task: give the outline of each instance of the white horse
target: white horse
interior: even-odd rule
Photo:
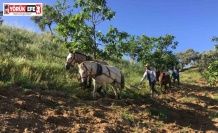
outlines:
[[[104,90],[106,90],[106,84],[111,84],[114,92],[115,94],[116,99],[122,98],[121,97],[122,90],[124,87],[124,77],[120,69],[116,67],[112,66],[102,65],[98,63],[91,61],[85,61],[78,65],[79,69],[79,71],[81,78],[82,82],[84,82],[88,77],[92,77],[94,86],[93,93],[93,98],[95,98],[96,86],[96,84],[98,84],[102,85]],[[118,91],[119,88],[119,93]]]
[[[94,61],[104,65],[108,65],[108,63],[102,60],[96,60],[94,59],[90,56],[88,56],[82,53],[78,52],[73,52],[69,51],[69,53],[67,57],[65,66],[66,70],[69,70],[71,66],[73,67],[75,63],[78,63],[79,64],[85,61]],[[87,81],[87,79],[84,83],[84,87],[92,88],[91,87],[91,78],[89,78],[89,85],[87,86]]]
[[[108,63],[102,60],[96,60],[94,59],[90,56],[88,56],[82,53],[78,52],[73,52],[69,51],[69,54],[68,54],[65,66],[67,70],[70,69],[71,66],[74,66],[75,63],[78,63],[79,64],[85,61],[94,61],[101,64],[106,65],[108,65]]]

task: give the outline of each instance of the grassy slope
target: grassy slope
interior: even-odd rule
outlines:
[[[20,29],[15,27],[1,26],[0,29],[0,51],[2,56],[0,58],[0,73],[1,71],[0,80],[0,86],[19,86],[25,88],[36,88],[53,89],[65,91],[75,93],[73,92],[78,92],[79,85],[75,78],[77,73],[77,69],[71,69],[70,72],[65,71],[64,64],[68,53],[66,49],[61,44],[55,43],[51,41],[52,37],[47,33],[41,34],[37,34],[33,32],[26,30]],[[131,87],[128,85],[138,85],[139,82],[144,70],[141,66],[135,65],[130,65],[128,61],[122,60],[118,60],[114,59],[109,62],[108,60],[109,64],[121,68],[125,76],[126,86]]]
[[[123,95],[124,100],[118,101],[111,99],[106,100],[102,99],[92,102],[85,101],[74,104],[74,99],[72,99],[65,95],[56,94],[58,91],[41,92],[36,89],[52,89],[65,92],[69,94],[79,94],[84,98],[90,95],[80,90],[79,85],[75,79],[77,71],[76,69],[71,69],[70,72],[65,71],[64,65],[67,54],[67,50],[63,48],[61,44],[57,44],[50,41],[51,37],[49,34],[44,34],[40,35],[33,32],[12,27],[0,26],[0,51],[1,55],[0,60],[0,89],[2,88],[0,101],[3,103],[8,100],[8,105],[16,105],[15,112],[27,113],[34,112],[33,106],[28,102],[34,101],[31,104],[38,103],[43,106],[46,100],[47,101],[46,106],[39,109],[40,110],[50,111],[49,109],[54,106],[54,112],[57,107],[55,103],[57,102],[57,96],[61,98],[64,102],[59,106],[66,108],[65,110],[71,111],[75,110],[73,106],[77,106],[78,110],[90,109],[95,111],[94,106],[102,113],[105,115],[105,121],[114,120],[114,116],[107,119],[109,111],[105,112],[104,106],[108,108],[115,111],[117,115],[118,121],[117,125],[125,127],[122,131],[135,131],[142,130],[141,127],[149,131],[159,132],[163,131],[179,131],[183,132],[190,131],[201,130],[201,123],[195,123],[199,121],[206,123],[205,128],[211,130],[216,128],[213,126],[218,124],[213,120],[218,118],[218,113],[214,111],[218,100],[218,96],[215,90],[210,88],[204,87],[205,83],[195,67],[187,69],[181,73],[181,77],[182,89],[178,90],[174,88],[172,94],[161,95],[155,99],[151,99],[147,94],[149,94],[148,84],[138,85],[144,71],[143,67],[139,65],[130,65],[127,61],[119,60],[107,61],[112,65],[116,66],[122,69],[126,79],[126,88]],[[11,101],[9,97],[14,98],[16,93],[21,95],[19,99],[24,100],[25,105],[19,106]],[[43,123],[42,127],[46,125],[47,121],[43,120],[44,115],[43,113],[39,123]],[[78,118],[72,117],[75,115],[70,115],[64,119],[70,121]],[[23,92],[12,90],[13,86],[17,86],[21,88]],[[43,94],[41,98],[34,98],[34,97],[35,92],[37,97],[39,92]],[[1,106],[2,114],[9,108]],[[75,126],[66,123],[66,127],[71,128]],[[59,117],[54,115],[50,117],[53,118],[61,119]],[[84,107],[78,106],[77,104],[84,104]],[[52,98],[51,104],[47,99]],[[97,123],[93,125],[102,124],[93,120]],[[73,102],[68,104],[67,103],[68,100]],[[122,122],[119,121],[120,117],[122,118]],[[5,87],[10,87],[9,91]],[[103,106],[99,106],[99,102],[100,102]],[[196,118],[194,114],[199,114]],[[83,119],[81,115],[78,119]],[[135,88],[144,88],[139,90]],[[14,110],[14,106],[12,106],[12,111]],[[7,116],[12,114],[3,114]],[[129,120],[131,124],[127,125]],[[198,113],[199,109],[202,112]],[[38,112],[37,116],[41,115]],[[7,119],[2,120],[7,122]],[[33,98],[29,98],[31,95]],[[192,122],[192,125],[188,124]]]
[[[0,86],[20,86],[26,88],[38,88],[53,89],[71,92],[78,92],[79,85],[76,81],[77,69],[71,69],[70,72],[66,72],[64,67],[64,63],[67,55],[67,50],[63,48],[62,44],[55,43],[51,41],[52,37],[47,33],[41,34],[37,34],[33,32],[26,30],[20,29],[15,27],[1,26],[0,29],[0,51],[1,55],[0,62],[0,73],[1,71],[0,80]],[[140,65],[134,64],[129,64],[129,62],[124,60],[118,60],[114,59],[109,62],[108,60],[109,64],[121,68],[125,76],[126,86],[128,88],[134,90],[134,97],[141,94],[149,93],[148,84],[139,85],[139,82],[144,72],[144,68]],[[181,73],[181,82],[186,83],[194,83],[196,84],[203,80],[202,76],[197,72],[197,68],[194,68]],[[145,88],[147,89],[137,90],[137,88]],[[124,94],[125,97],[125,91]]]
[[[181,73],[180,71],[181,78],[181,82],[184,83],[189,84],[193,84],[197,85],[204,86],[207,84],[200,72],[199,72],[197,67],[190,67],[192,68],[188,68],[184,69]]]
[[[0,51],[1,55],[0,60],[1,64],[0,65],[0,86],[19,86],[25,88],[38,88],[63,90],[72,87],[78,87],[74,79],[70,74],[66,72],[64,66],[65,58],[66,51],[61,44],[52,43],[50,34],[37,34],[30,31],[25,30],[13,27],[1,26],[0,29]]]

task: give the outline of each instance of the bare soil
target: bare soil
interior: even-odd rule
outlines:
[[[126,98],[119,100],[115,100],[113,96],[105,98],[98,97],[95,101],[90,97],[91,92],[84,93],[83,95],[79,95],[71,96],[65,93],[52,90],[25,90],[18,88],[0,88],[0,131],[3,133],[26,132],[43,133],[65,133],[69,132],[76,133],[137,133],[158,132],[162,133],[169,132],[211,132],[213,133],[218,132],[218,103],[217,99],[218,92],[218,88],[203,87],[192,85],[187,85],[183,84],[181,89],[172,89],[172,93],[157,95],[151,99],[150,95],[145,95],[139,98],[130,99]]]

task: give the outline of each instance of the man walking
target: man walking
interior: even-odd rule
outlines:
[[[158,93],[158,92],[155,88],[156,79],[156,75],[155,71],[151,70],[149,64],[146,64],[145,67],[146,67],[146,71],[145,71],[141,80],[140,82],[141,84],[143,80],[147,77],[147,81],[148,80],[151,91],[152,98],[154,94],[154,93]]]
[[[179,88],[180,84],[180,76],[179,71],[175,66],[174,69],[172,73],[173,81],[175,87],[175,80],[177,80],[177,84]]]

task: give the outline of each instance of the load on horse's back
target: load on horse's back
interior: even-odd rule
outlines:
[[[119,68],[112,66],[103,65],[99,63],[97,63],[93,61],[85,61],[78,65],[79,69],[80,76],[83,83],[88,77],[91,77],[93,80],[94,85],[93,94],[93,98],[95,98],[96,86],[98,84],[103,86],[103,88],[105,91],[106,93],[106,84],[111,84],[114,92],[115,94],[116,99],[120,98],[121,96],[122,91],[124,87],[125,82],[124,77],[124,76]]]

